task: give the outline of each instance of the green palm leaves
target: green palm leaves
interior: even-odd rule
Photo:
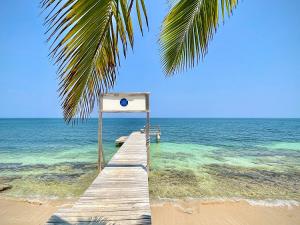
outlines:
[[[42,0],[41,5],[48,13],[45,22],[49,36],[48,40],[52,42],[50,55],[54,58],[54,62],[58,65],[58,72],[60,80],[59,92],[62,99],[62,105],[65,119],[68,123],[75,117],[86,118],[90,114],[94,107],[95,101],[99,98],[100,94],[113,87],[116,79],[117,67],[119,63],[119,46],[121,46],[125,57],[128,45],[133,46],[134,40],[131,13],[134,5],[137,13],[141,31],[142,31],[142,14],[146,19],[147,24],[148,22],[144,0]]]
[[[164,70],[167,75],[171,75],[177,72],[181,71],[198,63],[199,59],[204,57],[207,52],[209,42],[212,38],[217,28],[219,20],[219,8],[221,8],[223,20],[225,15],[224,16],[226,10],[229,16],[235,6],[236,7],[238,0],[180,0],[172,2],[174,3],[169,13],[166,17],[163,23],[160,39],[160,42],[162,54],[162,61]]]
[[[144,0],[42,0],[41,4],[43,9],[49,13],[44,22],[47,27],[48,40],[52,42],[51,46],[50,55],[58,66],[58,72],[60,80],[59,92],[62,99],[62,105],[65,121],[70,122],[74,117],[87,118],[94,108],[95,103],[99,98],[100,94],[107,91],[115,85],[117,69],[120,62],[119,53],[121,48],[125,57],[128,46],[133,47],[134,39],[132,21],[132,10],[135,8],[140,30],[143,35],[143,18],[148,26],[148,20]],[[166,74],[171,75],[194,65],[207,54],[208,43],[212,38],[218,26],[220,10],[221,9],[223,19],[226,11],[229,16],[239,0],[170,0],[171,8],[163,23],[160,40],[163,67]]]

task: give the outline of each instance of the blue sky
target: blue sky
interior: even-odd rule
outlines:
[[[167,79],[162,72],[157,41],[161,22],[168,9],[166,0],[158,0],[154,1],[146,0],[150,22],[150,31],[142,37],[136,28],[135,48],[122,63],[114,91],[151,91],[151,113],[153,117],[300,117],[300,15],[298,11],[300,7],[300,1],[292,0],[284,2],[277,0],[247,0],[241,1],[233,16],[225,21],[225,25],[221,24],[218,31],[210,45],[207,57],[195,68]],[[9,0],[3,2],[0,17],[1,24],[0,43],[0,117],[61,117],[60,101],[56,90],[58,81],[55,73],[56,69],[50,62],[48,56],[48,47],[43,32],[42,21],[43,17],[39,15],[38,1]],[[91,116],[97,116],[96,112]]]

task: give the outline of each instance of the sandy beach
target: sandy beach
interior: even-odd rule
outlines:
[[[300,225],[300,206],[286,207],[278,207],[256,206],[251,205],[245,201],[233,202],[228,201],[224,202],[183,201],[182,201],[175,202],[153,203],[152,206],[152,221],[154,225],[181,225],[185,224],[192,225]]]
[[[40,202],[36,201],[18,200],[4,199],[0,199],[0,225],[22,225],[20,224],[37,225],[44,224],[51,215],[62,205],[71,206],[69,201],[58,201]]]
[[[219,202],[194,200],[192,201],[155,201],[151,203],[152,217],[152,221],[153,225],[182,225],[186,224],[191,225],[272,225],[300,225],[300,207],[296,206],[288,207],[289,206],[279,207],[257,206],[251,205],[245,201],[231,202],[232,201]],[[31,202],[18,200],[0,199],[0,225],[19,225],[24,224],[37,225],[44,224],[52,213],[56,211],[59,206],[64,205],[70,205],[70,202],[66,201],[37,202]]]

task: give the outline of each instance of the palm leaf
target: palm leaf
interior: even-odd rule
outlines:
[[[133,34],[132,19],[130,13],[132,6],[131,1],[138,1],[140,0],[133,0],[129,1],[125,0],[42,0],[41,6],[48,14],[45,19],[45,26],[47,27],[48,41],[52,42],[50,49],[50,56],[54,59],[54,63],[58,65],[58,73],[60,80],[59,91],[62,101],[62,106],[65,120],[68,122],[75,118],[80,118],[84,119],[88,117],[94,108],[95,102],[99,101],[100,94],[106,92],[114,86],[116,80],[117,68],[119,64],[119,44],[123,49],[123,53],[126,57],[128,42],[133,48],[134,39]],[[139,8],[139,3],[135,5]]]
[[[170,11],[164,20],[160,37],[160,44],[162,55],[162,62],[164,70],[167,75],[171,75],[175,73],[194,66],[197,64],[200,58],[204,58],[207,52],[209,42],[212,38],[218,26],[219,18],[219,10],[221,7],[223,20],[224,20],[226,10],[229,16],[238,3],[238,0],[171,0],[171,7]]]

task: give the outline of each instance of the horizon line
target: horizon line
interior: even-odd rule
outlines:
[[[300,119],[300,117],[155,117],[157,116],[151,117],[150,115],[150,118],[155,119]],[[63,120],[65,118],[61,117],[0,117],[0,119],[61,119]],[[144,119],[144,117],[103,117],[103,119]],[[90,117],[88,118],[82,120],[84,121],[91,119],[98,119],[98,117]],[[76,119],[81,120],[80,118],[76,118]]]

